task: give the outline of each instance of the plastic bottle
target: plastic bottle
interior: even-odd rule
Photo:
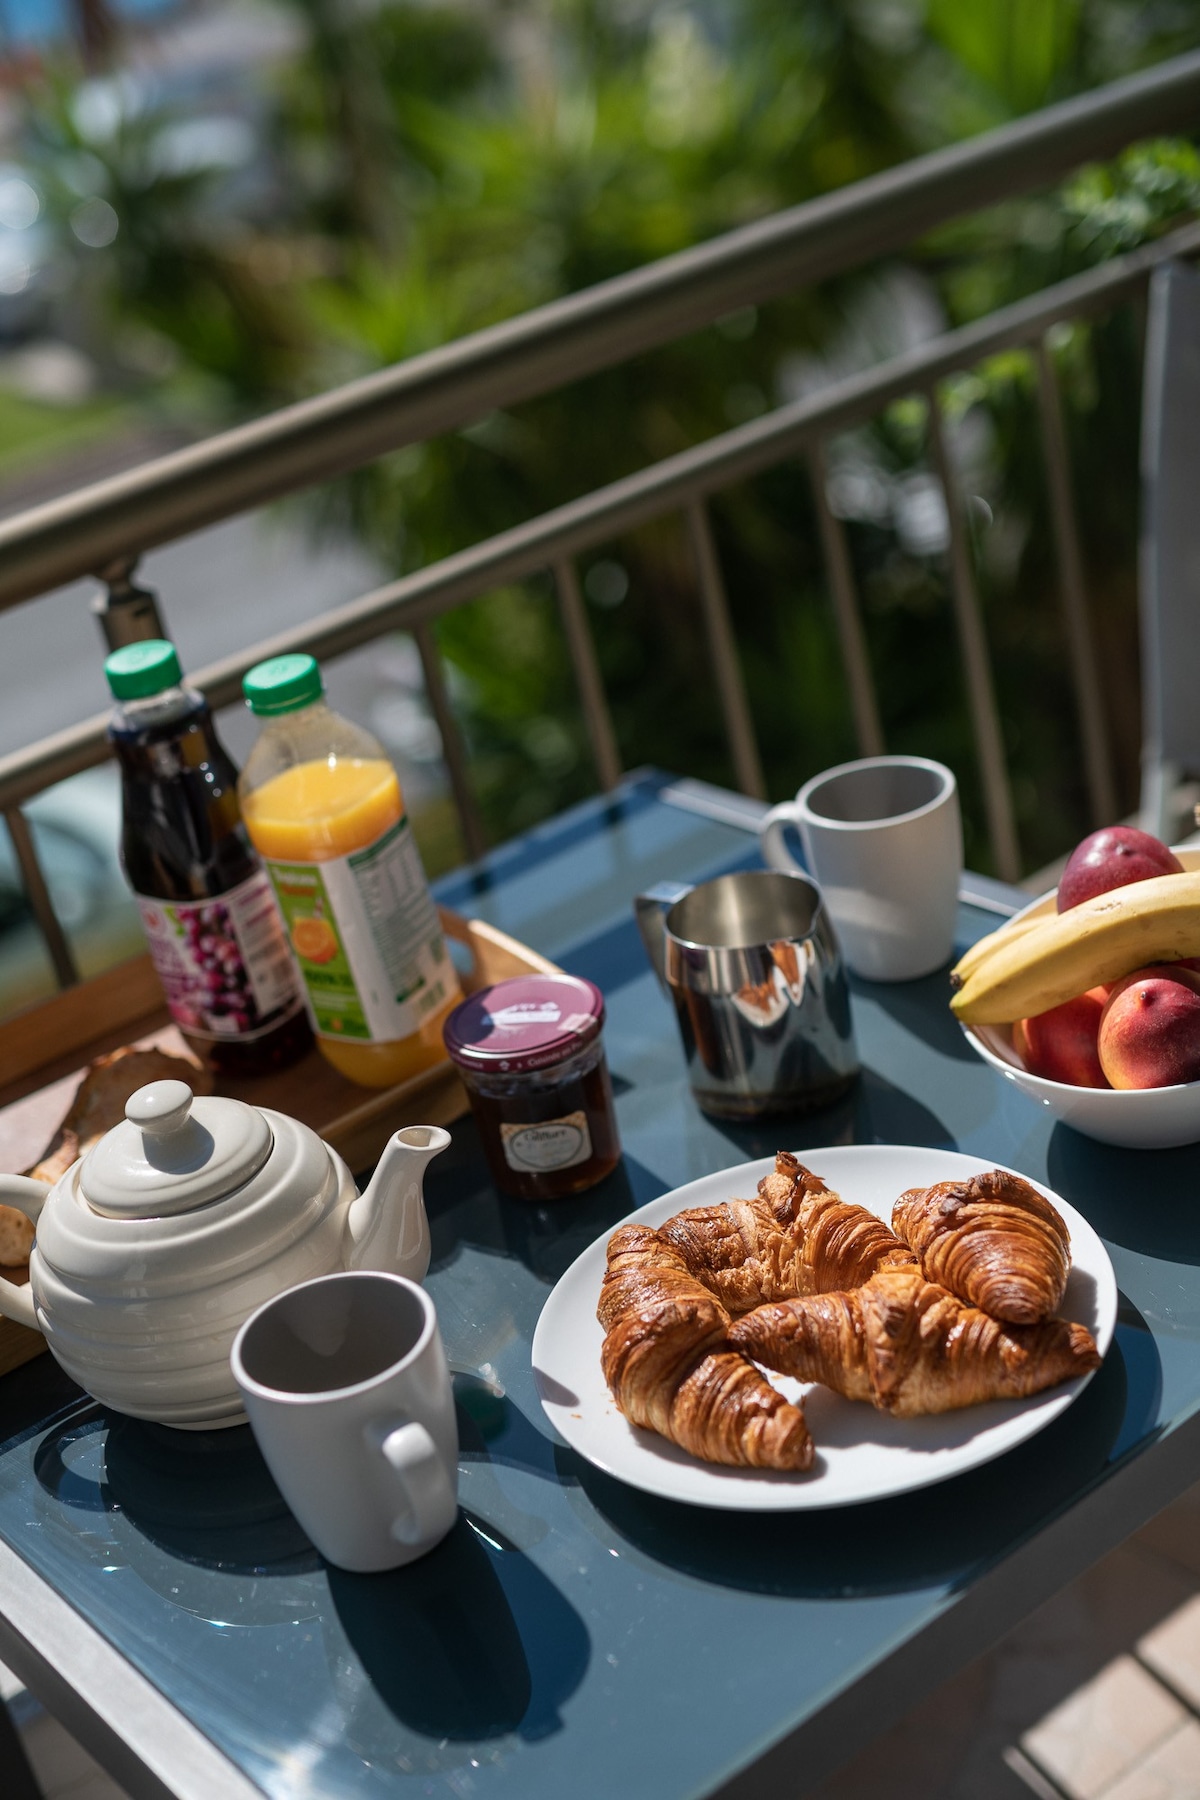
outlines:
[[[116,702],[109,733],[123,777],[122,863],[139,906],[150,949],[172,1016],[192,1049],[215,1070],[234,1075],[258,1075],[294,1062],[312,1044],[302,991],[271,884],[241,822],[236,793],[237,770],[218,739],[206,699],[183,685],[177,653],[168,641],[157,639],[128,645],[107,657],[106,674]]]
[[[311,655],[284,655],[258,665],[245,676],[244,689],[251,711],[266,724],[243,770],[238,789],[247,828],[271,875],[304,981],[319,1049],[351,1081],[385,1087],[410,1078],[445,1058],[441,1025],[460,997],[459,981],[449,958],[393,766],[375,737],[331,711],[324,701],[320,670]]]

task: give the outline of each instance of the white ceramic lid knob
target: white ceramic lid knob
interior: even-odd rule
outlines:
[[[111,1130],[85,1157],[79,1176],[83,1198],[94,1211],[115,1217],[145,1218],[184,1211],[230,1196],[256,1175],[270,1157],[273,1140],[266,1118],[258,1109],[227,1097],[195,1097],[187,1082],[166,1079],[139,1088],[125,1103],[125,1120]]]
[[[192,1089],[184,1082],[176,1080],[161,1080],[141,1088],[128,1098],[125,1109],[125,1118],[155,1138],[171,1135],[185,1128],[189,1120],[194,1097]]]

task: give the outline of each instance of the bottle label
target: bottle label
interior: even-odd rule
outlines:
[[[366,1042],[389,1042],[409,1037],[456,992],[458,987],[408,819],[404,815],[371,844],[348,855],[319,862],[266,861],[305,985],[314,1029],[325,1037]]]
[[[136,896],[149,947],[173,1019],[180,1028],[200,1038],[251,1040],[274,1028],[302,1005],[301,990],[267,872],[260,871],[226,893],[203,901],[166,903],[154,897]]]
[[[593,1154],[586,1112],[579,1110],[557,1119],[525,1124],[501,1123],[500,1130],[505,1160],[516,1171],[544,1171],[567,1168],[588,1160]]]

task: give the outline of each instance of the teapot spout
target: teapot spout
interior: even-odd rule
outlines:
[[[362,1194],[351,1203],[347,1217],[344,1261],[348,1268],[398,1273],[420,1283],[427,1271],[431,1252],[431,1241],[423,1194],[423,1176],[428,1163],[450,1145],[450,1133],[437,1126],[410,1126],[394,1133],[383,1151],[371,1181]]]

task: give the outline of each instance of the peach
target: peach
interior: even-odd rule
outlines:
[[[1200,993],[1200,970],[1197,966],[1197,959],[1184,959],[1177,962],[1147,965],[1112,983],[1104,991],[1109,998],[1136,982],[1152,979],[1173,981]]]
[[[1139,972],[1116,984],[1103,1010],[1098,1038],[1099,1061],[1112,1087],[1126,1089],[1168,1086],[1200,1080],[1200,982],[1195,975],[1176,976],[1166,964]]]
[[[1013,1030],[1014,1046],[1029,1071],[1046,1079],[1077,1086],[1107,1088],[1110,1084],[1101,1066],[1097,1046],[1098,1029],[1107,999],[1107,988],[1094,988],[1041,1014],[1018,1021]]]
[[[1181,870],[1182,865],[1167,846],[1151,835],[1129,826],[1112,826],[1090,834],[1073,851],[1064,869],[1057,891],[1057,912],[1064,912],[1097,895],[1128,884]]]

